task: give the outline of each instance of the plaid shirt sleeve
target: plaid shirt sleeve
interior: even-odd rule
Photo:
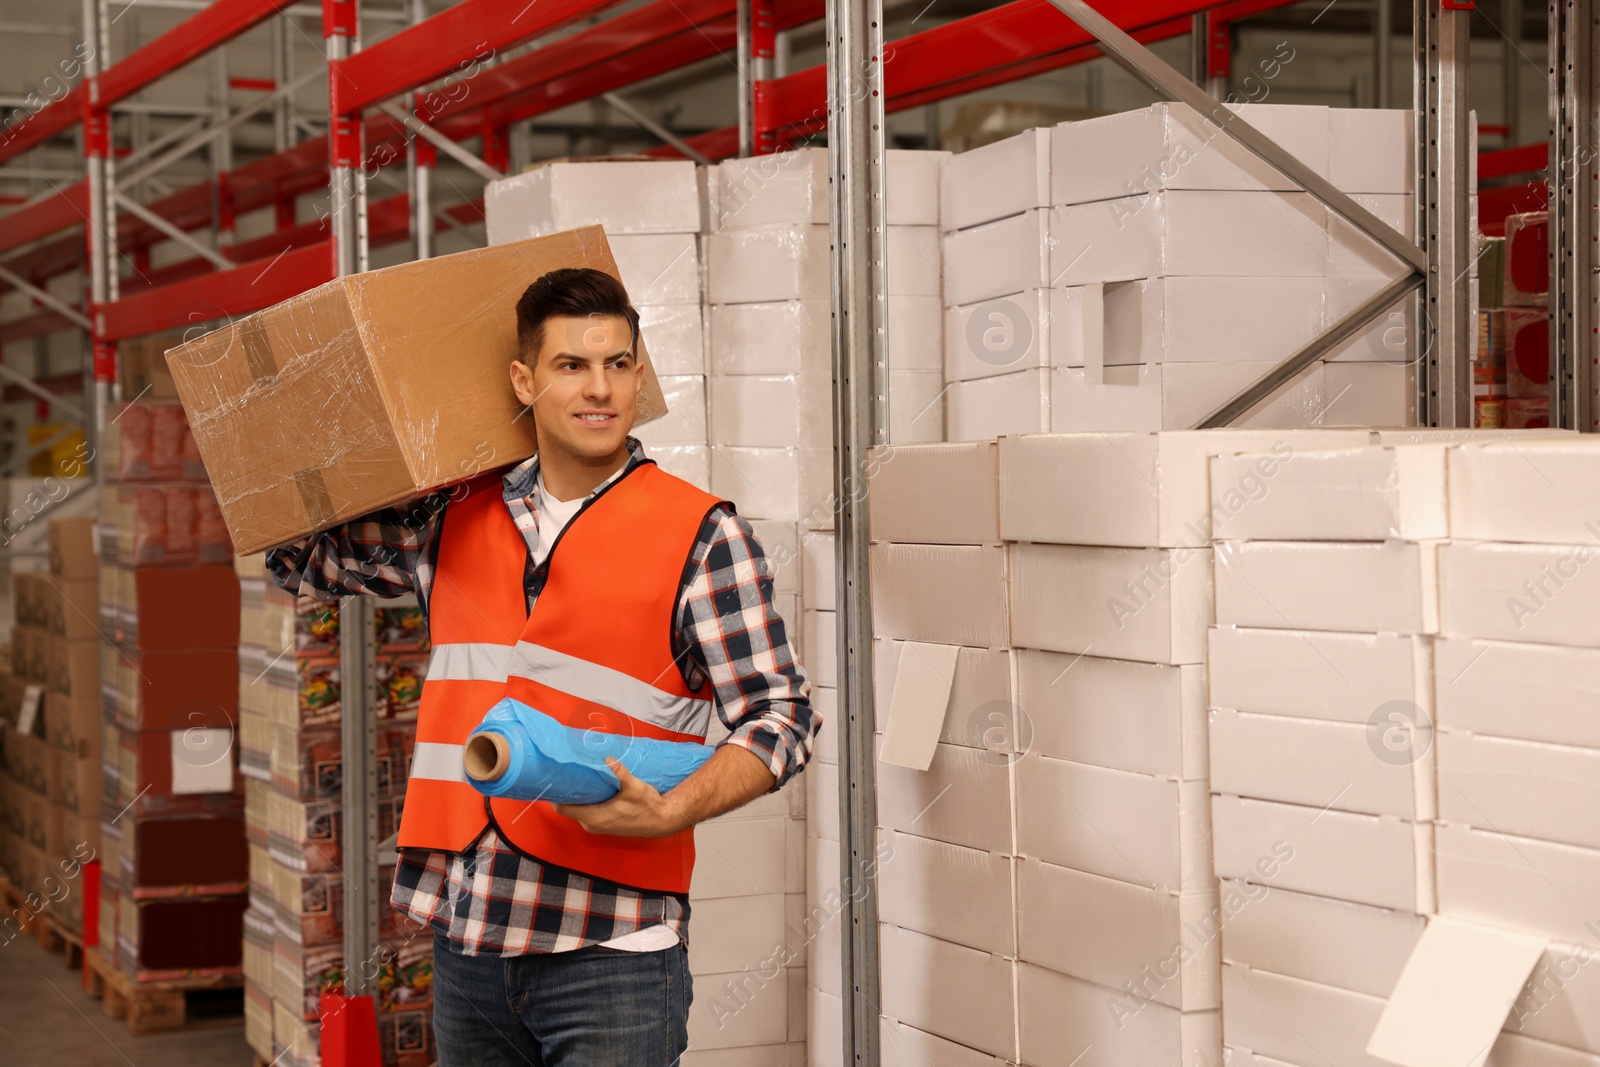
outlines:
[[[416,592],[425,611],[439,521],[450,493],[440,491],[396,507],[386,508],[333,528],[272,549],[265,555],[268,569],[283,589],[319,600],[334,600],[341,596],[364,593],[388,598]]]
[[[776,778],[774,790],[801,771],[810,758],[815,737],[822,724],[809,699],[810,686],[791,649],[785,623],[774,607],[771,567],[750,525],[724,505],[712,510],[688,564],[681,608],[680,641],[688,656],[710,682],[719,716],[732,733],[720,743],[741,746],[761,758]]]

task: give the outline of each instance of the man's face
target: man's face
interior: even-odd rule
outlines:
[[[544,322],[541,349],[530,363],[512,362],[511,379],[519,401],[532,407],[540,452],[556,449],[581,458],[602,459],[615,455],[623,447],[634,422],[643,369],[632,351],[629,323],[622,315],[596,315],[584,317],[555,316]]]

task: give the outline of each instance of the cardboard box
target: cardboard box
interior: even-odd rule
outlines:
[[[1453,541],[1441,547],[1439,563],[1441,632],[1451,635],[1592,647],[1600,643],[1600,600],[1600,570],[1584,565],[1596,550],[1588,540],[1565,545],[1527,545]]]
[[[999,545],[917,545],[876,542],[871,547],[871,578],[873,591],[875,636],[909,640],[999,648],[1010,643],[1007,623],[1006,550]]]
[[[1380,729],[1391,730],[1390,722],[1351,723],[1215,709],[1210,715],[1211,789],[1223,794],[1415,820],[1435,818],[1434,733],[1425,722],[1418,731],[1382,737],[1385,758],[1376,758],[1371,746]]]
[[[1445,447],[1421,445],[1296,452],[1289,460],[1270,452],[1223,454],[1211,459],[1213,534],[1218,539],[1364,541],[1439,539],[1449,535],[1445,485]],[[1257,466],[1264,461],[1274,470],[1270,483],[1260,476]]]
[[[601,229],[586,229],[353,275],[330,282],[174,349],[167,356],[237,553],[252,553],[532,454],[535,437],[509,386],[506,367],[517,354],[514,303],[529,283],[553,268],[586,265],[617,275]],[[639,345],[647,379],[637,409],[641,423],[665,413],[644,344]],[[321,401],[339,395],[340,417],[330,421]]]
[[[138,982],[213,974],[238,975],[242,963],[243,915],[248,903],[243,894],[163,900],[136,901],[125,896],[120,899],[116,946],[118,966]]]
[[[1051,129],[1035,128],[949,157],[943,162],[940,173],[940,227],[946,231],[963,229],[1051,204]]]
[[[1550,395],[1549,342],[1550,316],[1546,309],[1511,308],[1505,311],[1505,336],[1506,396],[1511,399],[1547,399]]]
[[[1238,881],[1222,881],[1222,957],[1224,961],[1387,999],[1425,926],[1427,917],[1409,911],[1383,908]]]
[[[828,435],[831,425],[832,377],[803,372],[781,376],[712,376],[709,381],[709,438],[721,445],[743,447],[819,449],[832,446]],[[701,427],[701,439],[707,438],[705,423]]]
[[[880,918],[884,923],[999,956],[1015,958],[1017,951],[1016,860],[1007,855],[964,847],[883,829],[879,833]]]
[[[697,918],[704,919],[691,942],[690,966],[693,973],[725,973],[743,970],[755,972],[772,966],[771,959],[780,958],[786,937],[783,893],[721,897],[696,903],[694,909]]]
[[[1489,829],[1494,832],[1600,849],[1600,750],[1442,730],[1437,739],[1439,817],[1444,821]]]
[[[70,641],[98,639],[102,636],[99,629],[98,583],[95,579],[64,580],[42,575],[38,577],[45,593],[46,624],[51,633]]]
[[[1024,856],[1129,883],[1178,892],[1198,892],[1212,885],[1208,790],[1205,781],[1183,782],[1063,761],[1029,752],[1017,763],[1017,850]]]
[[[886,1067],[1004,1067],[1006,1060],[945,1040],[886,1017],[880,1017],[881,1064]],[[811,1026],[808,1035],[809,1048],[818,1050],[818,1057],[826,1050],[842,1047],[842,1025],[833,1021],[842,1011],[842,1003],[838,997],[814,991],[815,995],[809,1007]],[[822,1027],[818,1026],[819,1018],[829,1020]]]
[[[886,924],[880,926],[880,942],[882,1010],[884,1015],[986,1053],[1009,1058],[1016,1054],[1015,1024],[1016,1010],[1013,975],[1013,961]]]
[[[1019,860],[1019,922],[1029,935],[1021,939],[1021,960],[1119,991],[1131,987],[1144,990],[1150,1001],[1186,1011],[1214,1009],[1219,1006],[1218,969],[1221,914],[1215,886],[1182,896],[1028,859]],[[1068,913],[1078,921],[1060,921]]]
[[[106,635],[124,646],[144,651],[237,646],[239,628],[239,580],[232,567],[213,565],[176,568],[106,568],[108,577],[116,582],[115,628]]]
[[[1150,1000],[1137,990],[1112,989],[1023,962],[1018,969],[1020,1048],[1021,1062],[1039,1067],[1127,1067],[1131,1064],[1170,1064],[1179,1067],[1207,1067],[1218,1063],[1222,1029],[1218,1011],[1182,1012]]]
[[[886,359],[891,373],[901,370],[919,370],[943,373],[942,307],[939,293],[926,296],[904,296],[890,295],[886,297],[885,347]]]
[[[834,687],[838,685],[837,653],[835,612],[805,610],[802,614],[804,657],[808,676],[819,685]]]
[[[1397,634],[1354,634],[1218,626],[1210,629],[1207,659],[1210,706],[1278,715],[1293,715],[1351,723],[1368,723],[1375,709],[1391,701],[1405,700],[1431,715],[1434,676],[1429,642],[1419,637]]]
[[[976,226],[944,233],[940,252],[944,266],[942,296],[945,306],[968,305],[1026,291],[1050,288],[1055,279],[1051,271],[1051,221],[1049,211],[1037,208]]]
[[[658,378],[670,411],[666,416],[638,428],[632,435],[649,448],[657,445],[702,444],[706,442],[708,425],[706,380],[704,376],[697,375],[665,376]]]
[[[1020,647],[1158,663],[1181,664],[1202,662],[1205,626],[1212,616],[1212,583],[1210,555],[1202,549],[1130,549],[1023,543],[1008,545],[1011,612],[1011,644]]]
[[[1548,212],[1511,214],[1505,219],[1504,298],[1507,307],[1547,307],[1549,278],[1548,237]]]
[[[1216,620],[1219,624],[1273,628],[1425,634],[1439,631],[1439,585],[1434,542],[1420,544],[1394,541],[1375,543],[1228,541],[1215,543]]]
[[[985,441],[1004,435],[1043,433],[1051,428],[1051,372],[1047,369],[1029,369],[973,380],[951,382],[945,392],[947,435],[952,441]]]
[[[1052,209],[1048,231],[1051,235],[1049,283],[1068,286],[1167,276],[1214,276],[1247,277],[1274,276],[1323,277],[1327,269],[1328,239],[1325,209],[1308,194],[1297,192],[1170,191]]]
[[[711,446],[711,490],[714,495],[734,501],[741,516],[796,522],[814,529],[831,529],[833,525],[832,450],[739,447],[718,444]]]
[[[196,893],[204,895],[243,891],[248,880],[248,847],[245,840],[242,812],[223,814],[171,816],[123,816],[122,841],[118,856],[123,884],[129,888],[130,896],[142,899]]]
[[[941,297],[941,241],[937,226],[888,226],[885,248],[885,272],[887,295],[900,298],[923,297]]]
[[[1600,650],[1440,636],[1433,643],[1437,669],[1435,720],[1441,729],[1557,745],[1600,749],[1600,722],[1592,712],[1600,698]],[[1528,714],[1528,708],[1538,708],[1538,714]]]
[[[881,446],[874,450],[868,467],[871,533],[873,541],[907,543],[980,545],[997,543],[1001,540],[997,521],[998,451],[994,441],[903,446]],[[950,508],[951,499],[963,500],[962,508]]]
[[[1052,373],[1053,396],[1051,430],[1056,433],[1177,431],[1191,429],[1276,366],[1276,362],[1171,363],[1105,367],[1100,374],[1079,368],[1055,368]],[[1355,420],[1340,414],[1326,387],[1327,366],[1318,365],[1298,376],[1237,421],[1239,428],[1252,429],[1355,425]]]
[[[706,237],[707,299],[713,303],[768,302],[827,298],[831,283],[829,231],[826,225],[789,224],[745,230],[723,230]]]
[[[700,844],[690,892],[695,901],[724,897],[780,893],[785,891],[785,819],[780,816],[748,819],[716,818],[696,827],[696,838]]]
[[[1199,665],[1178,667],[1020,649],[1012,655],[1016,664],[1017,704],[1026,710],[1025,744],[1029,752],[1064,760],[1173,779],[1204,779],[1207,774],[1205,677]]]
[[[797,223],[826,225],[829,217],[829,174],[826,148],[803,148],[742,159],[725,159],[711,169],[710,176],[718,185],[716,229],[748,229],[765,225]]]
[[[1383,1011],[1385,999],[1232,964],[1223,965],[1224,1037],[1227,1043],[1296,1064],[1330,1062],[1353,1067],[1384,1067],[1385,1061],[1366,1055],[1365,1046]]]
[[[1218,795],[1213,797],[1213,835],[1215,872],[1218,878],[1249,881],[1381,907],[1424,913],[1431,911],[1434,892],[1432,872],[1433,825],[1415,824],[1397,819]]]
[[[648,305],[699,304],[701,292],[701,275],[697,236],[692,233],[668,234],[618,234],[607,237],[621,277],[631,301],[636,307]]]
[[[1309,277],[1226,278],[1166,277],[1050,289],[1050,364],[1062,367],[1081,367],[1093,361],[1109,366],[1172,362],[1265,362],[1279,359],[1313,339],[1326,325],[1323,282]]]
[[[1375,293],[1400,269],[1400,262],[1394,255],[1341,216],[1330,210],[1328,214],[1328,276],[1355,284],[1363,283]],[[1415,240],[1415,207],[1411,194],[1351,193],[1351,199],[1387,225],[1409,239]]]
[[[1183,103],[1159,103],[1144,109],[1059,124],[1052,132],[1051,202],[1056,205],[1082,204],[1168,189],[1229,190],[1299,190],[1299,186],[1248,151],[1222,129]],[[1231,106],[1247,122],[1321,175],[1329,174],[1329,111],[1328,107],[1246,103]]]
[[[1558,434],[1548,439],[1464,444],[1450,449],[1447,456],[1451,529],[1456,538],[1483,541],[1534,542],[1563,546],[1594,545],[1600,538],[1593,530],[1600,518],[1600,448],[1580,435]],[[1527,477],[1530,461],[1542,477]]]
[[[1503,426],[1506,430],[1550,428],[1551,424],[1550,417],[1550,402],[1548,398],[1536,399],[1509,399],[1505,401]]]
[[[117,343],[117,366],[123,397],[131,399],[140,398],[151,400],[178,400],[178,392],[164,358],[164,351],[182,342],[182,334],[176,331],[170,331],[165,333],[124,339]]]
[[[1257,465],[1252,480],[1218,487],[1216,493],[1230,513],[1248,506],[1257,481],[1265,482],[1270,493],[1276,475],[1306,449],[1357,447],[1367,445],[1371,435],[1362,430],[1229,430],[1152,433],[1080,433],[1006,439],[1000,443],[1001,485],[1001,535],[1007,540],[1044,541],[1065,544],[1141,547],[1204,546],[1209,542],[1213,523],[1209,457],[1222,452],[1265,452],[1278,457],[1275,463]]]
[[[937,737],[939,743],[981,750],[992,758],[1001,758],[1027,744],[1029,724],[1014,721],[1018,710],[1012,699],[1011,671],[1013,654],[1010,650],[957,647],[948,677],[937,677],[943,663],[930,658],[927,646],[879,637],[874,643],[875,709],[879,733],[889,730],[893,715],[903,707],[895,703],[898,682],[903,678],[919,690],[928,682],[932,692],[946,694],[943,704],[936,708],[911,708],[906,710],[920,713],[917,728]]]
[[[885,152],[885,203],[886,223],[892,226],[937,226],[940,222],[940,178],[942,169],[953,155],[948,151],[891,149]]]
[[[824,298],[758,303],[712,304],[709,309],[710,371],[715,375],[750,374],[770,375],[797,373],[805,369],[826,370],[831,380],[831,326],[828,300]]]
[[[940,743],[928,771],[916,771],[878,761],[878,821],[881,828],[997,854],[1012,855],[1011,764],[981,750]],[[837,795],[836,772],[832,788]]]
[[[100,645],[97,641],[70,641],[53,635],[46,638],[48,669],[53,691],[68,696],[98,692],[100,684],[99,671]]]
[[[1330,141],[1328,177],[1337,188],[1348,193],[1412,193],[1415,179],[1413,111],[1406,109],[1329,108],[1328,127]]]
[[[1063,319],[1051,312],[1052,291],[1035,288],[1023,292],[944,310],[944,376],[952,382],[964,382],[1022,371],[1048,368],[1052,362],[1052,320]],[[1068,324],[1068,328],[1076,326],[1081,334],[1081,322]]]
[[[583,228],[603,226],[608,234],[699,233],[700,211],[694,164],[688,161],[605,160],[549,162],[488,184],[485,194],[485,215],[492,246]],[[531,282],[542,269],[527,278]]]
[[[707,373],[705,338],[701,305],[696,302],[687,304],[645,304],[636,306],[640,319],[640,333],[647,341],[656,371],[659,376]]]

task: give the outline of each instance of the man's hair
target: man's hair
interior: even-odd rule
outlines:
[[[630,330],[629,351],[635,353],[639,330],[639,314],[631,305],[626,289],[620,281],[607,273],[591,268],[563,268],[546,273],[531,284],[520,297],[516,307],[519,348],[524,359],[535,360],[542,347],[544,324],[549,318],[559,316],[582,318],[597,316],[617,316],[626,319]]]

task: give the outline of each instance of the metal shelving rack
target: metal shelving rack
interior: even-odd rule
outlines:
[[[0,148],[0,165],[81,124],[85,178],[0,216],[0,283],[31,295],[40,311],[0,327],[0,340],[78,327],[86,334],[94,400],[85,420],[97,430],[113,397],[118,340],[243,315],[365,266],[367,249],[410,240],[419,259],[429,256],[434,233],[482,220],[481,199],[438,209],[429,184],[440,151],[487,179],[511,171],[516,126],[575,102],[602,98],[629,115],[618,90],[734,49],[740,75],[739,124],[685,138],[630,114],[665,143],[650,154],[710,159],[777,151],[828,127],[833,184],[837,487],[860,486],[866,450],[881,438],[884,116],[1095,58],[1104,50],[1169,96],[1184,97],[1132,44],[1195,35],[1193,79],[1216,97],[1227,90],[1229,26],[1293,0],[1094,0],[1103,21],[1092,34],[1080,0],[1018,0],[884,44],[882,0],[654,0],[501,62],[484,65],[484,50],[508,50],[605,12],[616,0],[467,0],[425,19],[421,0],[370,14],[413,24],[361,48],[357,0],[217,0],[126,56],[108,63],[108,0],[83,0],[84,40],[95,45],[81,84],[14,127]],[[1419,163],[1417,270],[1346,320],[1350,330],[1417,286],[1424,291],[1418,420],[1443,426],[1466,422],[1469,330],[1464,285],[1467,261],[1465,27],[1471,0],[1414,0]],[[1551,199],[1554,416],[1562,425],[1595,429],[1596,299],[1597,17],[1586,0],[1550,0],[1552,124],[1546,158],[1558,161]],[[840,656],[847,718],[841,764],[843,860],[869,892],[847,894],[846,1053],[852,1065],[877,1063],[876,904],[865,859],[872,852],[871,629],[864,499],[839,492]],[[181,129],[119,157],[112,142],[111,113],[142,89],[277,15],[321,16],[327,67],[296,79],[279,29],[271,83],[251,83],[263,96],[231,113],[212,104]],[[377,870],[371,775],[374,720],[358,698],[346,720],[346,828],[365,826],[368,850],[347,849],[347,873],[369,891],[347,895],[347,956],[366,959],[376,948]],[[212,180],[140,204],[129,195],[145,178],[265,109],[272,109],[280,151],[234,167],[226,147],[214,156]],[[828,64],[775,77],[776,35],[825,17]],[[346,692],[368,693],[373,659],[370,606],[356,602],[343,629]],[[288,97],[304,78],[325,76],[329,85],[328,130],[299,141]],[[43,291],[48,278],[85,268],[87,305],[75,308]],[[232,241],[233,217],[271,205],[277,226],[261,238]],[[1533,145],[1500,153],[1483,172],[1508,175],[1542,166]],[[297,197],[329,189],[332,213],[314,221],[296,222]],[[377,165],[405,161],[401,192],[369,201],[368,179],[393,182]],[[166,239],[187,247],[193,258],[150,270],[148,247]],[[445,100],[422,91],[453,76],[467,91]],[[117,262],[126,255],[140,267],[137,277],[120,279]],[[1284,362],[1280,376],[1317,355],[1304,350]],[[218,237],[209,247],[191,235],[209,226]],[[212,86],[232,85],[218,61]],[[1373,39],[1385,47],[1390,27],[1383,21]],[[483,149],[476,156],[460,144],[478,137]]]

